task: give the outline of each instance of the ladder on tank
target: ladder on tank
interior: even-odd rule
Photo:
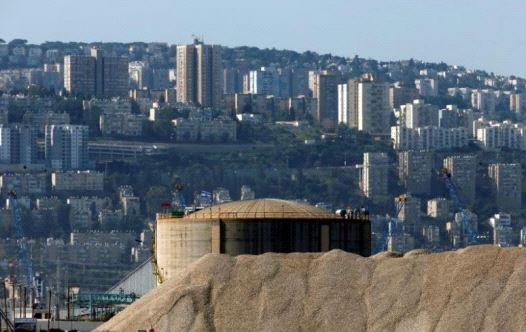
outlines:
[[[11,322],[7,316],[7,313],[3,311],[1,307],[0,308],[0,331],[4,330],[3,329],[3,327],[1,323],[3,320],[7,326],[6,325],[6,330],[10,332],[14,332],[15,330],[15,329],[12,322]]]

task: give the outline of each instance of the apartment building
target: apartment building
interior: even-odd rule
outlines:
[[[388,193],[389,159],[387,153],[377,153],[365,152],[363,158],[363,165],[359,165],[359,180],[360,188],[365,196],[373,200],[378,200],[386,197]]]
[[[102,192],[104,188],[104,173],[93,171],[70,171],[60,172],[56,171],[51,174],[51,187],[53,191],[95,191]]]
[[[443,221],[447,221],[449,217],[450,207],[450,201],[446,198],[442,197],[440,198],[435,198],[427,201],[427,215],[438,220]]]
[[[206,45],[195,39],[194,44],[188,45],[178,45],[176,53],[177,101],[183,103],[191,103],[198,104],[203,107],[209,107],[220,108],[222,99],[222,76],[221,47],[216,45]]]
[[[467,128],[441,128],[432,126],[415,128],[410,128],[399,126],[393,126],[391,129],[391,139],[394,149],[399,151],[412,150],[422,150],[431,151],[441,149],[452,149],[467,146],[471,136]]]
[[[89,130],[88,126],[78,125],[47,125],[45,132],[45,157],[47,165],[53,169],[59,170],[80,169],[86,168],[88,164],[88,134]]]
[[[416,128],[430,126],[439,126],[439,110],[437,106],[429,104],[425,104],[424,100],[418,99],[408,103],[400,106],[399,115],[399,125],[409,128]]]
[[[389,104],[389,83],[376,81],[370,74],[357,79],[353,79],[338,87],[339,96],[338,97],[338,122],[347,124],[350,127],[375,135],[389,135],[390,119],[392,110]]]
[[[400,180],[405,187],[407,192],[413,194],[427,194],[431,192],[431,179],[433,168],[432,157],[431,153],[424,151],[405,151],[398,154],[399,159],[398,170]]]
[[[477,161],[477,156],[473,155],[453,155],[455,156],[450,156],[444,159],[443,166],[448,170],[451,175],[451,179],[456,188],[459,195],[465,205],[469,206],[473,204],[475,200],[476,181]]]
[[[125,97],[128,93],[128,59],[124,57],[107,56],[103,54],[102,50],[93,47],[89,55],[66,55],[64,58],[64,87],[69,94],[87,96],[97,96],[98,98]]]
[[[497,163],[488,165],[488,175],[492,184],[497,205],[500,211],[511,213],[515,213],[520,212],[522,205],[522,168],[520,163],[510,163],[512,164]]]

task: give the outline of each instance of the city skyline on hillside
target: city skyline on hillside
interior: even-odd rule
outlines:
[[[488,1],[478,2],[476,8],[467,3],[446,3],[439,1],[420,3],[399,0],[387,3],[362,3],[338,0],[330,3],[311,3],[307,6],[298,0],[278,4],[277,0],[266,1],[264,5],[231,0],[219,4],[208,0],[197,3],[172,3],[166,0],[158,1],[154,4],[134,1],[105,3],[95,0],[88,6],[79,11],[76,4],[63,0],[45,4],[34,1],[22,3],[0,0],[0,30],[2,39],[26,38],[33,43],[56,40],[69,41],[123,41],[162,41],[174,44],[187,43],[193,34],[204,37],[207,43],[229,46],[252,45],[262,48],[291,49],[300,52],[308,50],[348,57],[358,56],[385,61],[393,61],[412,58],[428,62],[444,62],[504,75],[526,76],[526,64],[521,60],[526,50],[523,36],[513,31],[524,31],[526,24],[519,17],[526,8],[526,4],[513,1],[495,3]],[[370,24],[372,14],[375,24]],[[24,20],[25,15],[32,20]]]

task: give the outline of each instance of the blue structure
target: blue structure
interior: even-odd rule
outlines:
[[[462,232],[463,238],[468,239],[464,244],[464,246],[475,244],[478,244],[478,234],[477,230],[473,226],[471,219],[470,212],[464,208],[464,206],[457,192],[457,190],[451,179],[451,175],[448,169],[444,167],[440,172],[444,180],[449,193],[450,198],[453,202],[454,208],[460,215],[459,225]]]
[[[17,197],[16,192],[12,191],[7,195],[11,198],[12,221],[15,231],[16,239],[18,243],[19,249],[20,270],[24,277],[23,281],[26,287],[32,287],[33,279],[33,268],[31,260],[28,253],[27,244],[27,239],[26,239],[23,227],[20,209],[18,205]]]
[[[175,192],[173,192],[173,199],[171,204],[172,210],[172,216],[176,217],[180,217],[184,216],[185,213],[186,203],[183,193],[182,194],[183,186],[180,184],[176,184],[175,188]]]
[[[403,234],[404,230],[402,225],[399,224],[398,216],[404,205],[407,199],[407,195],[402,194],[398,196],[398,200],[395,206],[394,215],[393,217],[389,217],[387,233],[387,236],[385,236],[385,244],[383,250],[386,251],[388,250],[388,243],[390,238],[394,235],[398,235]]]

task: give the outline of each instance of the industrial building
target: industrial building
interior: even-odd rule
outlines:
[[[213,206],[178,218],[172,214],[158,214],[155,241],[155,268],[160,282],[173,277],[199,258],[209,253],[219,253],[232,255],[251,254],[262,254],[266,252],[323,252],[335,249],[340,249],[369,257],[371,250],[371,237],[370,224],[367,213],[353,214],[351,219],[302,203],[276,199],[257,199],[232,202]]]

